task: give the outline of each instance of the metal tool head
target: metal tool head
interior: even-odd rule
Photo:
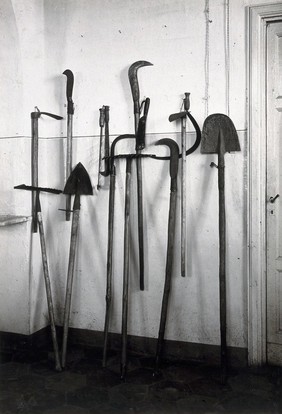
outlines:
[[[66,94],[68,105],[67,110],[68,114],[73,114],[74,112],[73,102],[72,97],[74,81],[74,76],[72,71],[68,69],[63,72],[63,74],[67,76]]]
[[[141,61],[137,61],[132,64],[129,68],[128,71],[128,75],[131,88],[134,105],[134,113],[140,113],[140,102],[139,104],[140,96],[138,81],[137,74],[138,69],[144,66],[152,66],[153,64],[147,61]]]
[[[145,141],[146,127],[147,117],[149,109],[150,103],[150,98],[147,97],[144,104],[144,113],[142,117],[140,118],[136,135],[136,150],[141,150],[145,148]]]
[[[216,113],[208,116],[204,122],[203,127],[202,134],[201,149],[201,153],[205,154],[212,153],[218,153],[220,148],[220,139],[221,141],[221,148],[224,148],[224,152],[240,151],[240,146],[237,132],[234,125],[232,121],[228,116],[224,114]]]
[[[173,179],[177,178],[178,170],[179,150],[178,144],[174,141],[173,140],[168,138],[165,138],[158,141],[157,141],[155,145],[167,145],[170,149],[171,154],[170,157],[170,175],[171,179]]]
[[[171,114],[169,117],[169,121],[172,122],[179,119],[184,118],[185,118],[187,114],[185,113],[187,112],[183,111],[182,112]]]
[[[38,119],[42,116],[40,115],[44,115],[48,116],[57,120],[62,120],[63,118],[62,116],[56,115],[48,112],[44,112],[39,110],[38,107],[35,107],[36,111],[32,112],[31,113],[31,120]]]
[[[125,139],[134,139],[137,137],[133,134],[123,134],[114,139],[114,140],[111,145],[110,154],[110,172],[111,174],[114,173],[114,165],[115,149],[116,145],[120,140]]]
[[[93,195],[93,190],[90,178],[88,173],[80,161],[72,171],[66,182],[63,193],[65,194],[82,195]]]
[[[24,184],[22,184],[20,185],[14,186],[14,189],[20,189],[29,191],[46,192],[52,193],[54,194],[58,194],[62,193],[62,190],[55,189],[51,188],[40,187],[34,186],[28,186]]]

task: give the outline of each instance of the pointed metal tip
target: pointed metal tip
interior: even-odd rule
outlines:
[[[81,162],[79,162],[73,170],[67,180],[63,193],[65,194],[88,195],[93,195],[93,190],[91,182],[89,175],[87,171]]]

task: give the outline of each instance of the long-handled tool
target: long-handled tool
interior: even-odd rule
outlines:
[[[97,190],[99,190],[101,186],[100,185],[100,175],[102,162],[103,142],[103,134],[105,122],[105,106],[104,106],[99,109],[100,114],[99,119],[100,133],[99,152],[98,174]]]
[[[56,331],[54,312],[53,302],[52,298],[51,285],[49,275],[47,254],[43,223],[42,216],[40,200],[39,194],[41,191],[56,194],[62,193],[61,190],[39,187],[27,186],[23,184],[13,187],[16,189],[21,189],[35,192],[36,196],[36,214],[39,230],[41,247],[43,270],[45,284],[49,317],[50,321],[52,338],[55,360],[55,368],[57,371],[61,371],[61,366]]]
[[[78,228],[80,212],[80,195],[93,195],[93,191],[89,175],[84,167],[81,163],[78,163],[69,176],[65,185],[64,194],[75,195],[73,206],[73,212],[70,247],[67,282],[65,301],[64,323],[63,330],[62,360],[62,367],[64,368],[66,364],[67,343],[69,323],[71,302],[73,280],[76,248],[78,232]]]
[[[203,126],[202,137],[201,152],[205,154],[218,153],[218,181],[219,203],[219,284],[220,306],[220,326],[221,348],[221,381],[225,384],[227,377],[227,352],[226,331],[227,327],[226,320],[226,228],[225,205],[225,167],[224,156],[225,152],[240,151],[240,146],[238,136],[234,125],[230,118],[223,114],[212,114],[207,117]]]
[[[66,90],[67,104],[67,136],[66,159],[66,178],[68,178],[71,173],[72,167],[72,150],[73,128],[73,122],[74,106],[72,96],[73,92],[74,78],[73,72],[67,68],[63,73],[67,78]],[[66,221],[70,221],[71,205],[71,195],[66,195]]]
[[[110,163],[109,169],[110,171],[110,178],[109,199],[108,222],[108,236],[107,259],[107,269],[106,292],[106,308],[105,317],[104,332],[103,355],[103,367],[106,367],[107,359],[107,350],[108,338],[109,322],[111,306],[112,298],[112,266],[113,244],[113,236],[114,214],[115,192],[116,171],[114,161],[115,151],[115,147],[118,142],[123,139],[131,138],[135,139],[135,135],[131,135],[122,135],[118,137],[113,141],[111,146]]]
[[[185,278],[186,270],[186,125],[187,113],[189,109],[190,105],[189,97],[190,93],[185,93],[185,97],[183,101],[185,111],[178,113],[170,115],[169,120],[171,122],[175,120],[181,119],[181,149],[182,147],[181,155],[182,153],[181,162],[181,223],[181,275]]]
[[[63,117],[49,113],[50,112],[44,112],[40,111],[37,107],[35,107],[36,111],[31,112],[31,126],[32,138],[31,159],[32,157],[31,164],[32,187],[38,187],[38,140],[39,136],[38,129],[38,119],[42,116],[40,115],[45,115],[60,121]],[[36,203],[36,192],[32,192],[32,222],[33,232],[36,233],[37,231],[37,226]]]
[[[110,170],[109,149],[109,111],[110,107],[108,106],[104,106],[104,113],[105,133],[104,152],[104,164],[105,168],[104,171],[100,171],[100,174],[106,177],[110,174]]]
[[[171,281],[172,274],[173,256],[175,229],[176,212],[177,190],[178,156],[179,158],[179,148],[176,142],[170,139],[166,138],[158,141],[155,145],[167,145],[170,149],[171,154],[170,159],[170,175],[171,179],[170,194],[170,203],[169,208],[168,229],[167,254],[166,262],[165,279],[160,322],[155,362],[155,371],[157,371],[159,366],[163,347],[164,338],[169,298]]]
[[[127,324],[128,316],[128,298],[129,276],[129,225],[130,203],[130,196],[131,176],[132,158],[128,157],[126,161],[126,173],[125,196],[125,203],[124,226],[124,258],[123,281],[122,311],[122,343],[121,366],[121,379],[125,379],[126,374],[127,360]]]
[[[140,282],[140,289],[144,291],[144,250],[143,227],[143,216],[142,173],[141,158],[137,156],[137,163],[136,161],[137,171],[137,193],[138,215],[138,230],[139,252],[139,260]],[[138,69],[144,66],[152,66],[151,62],[143,61],[137,61],[130,66],[128,71],[128,75],[132,93],[133,103],[134,109],[133,107],[135,122],[135,134],[138,130],[141,108],[140,101],[140,95],[137,74]],[[142,150],[145,146],[145,135],[143,141],[136,142],[136,153],[140,154]]]

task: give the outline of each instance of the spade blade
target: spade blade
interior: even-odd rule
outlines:
[[[219,153],[219,144],[220,138],[224,141],[224,145],[225,151],[229,152],[236,151],[240,151],[240,146],[237,132],[234,125],[232,121],[228,116],[223,114],[218,113],[209,115],[204,122],[202,133],[201,149],[201,153],[205,154],[212,153]]]
[[[82,163],[78,163],[69,176],[65,185],[63,193],[65,194],[82,195],[93,195],[93,191],[91,181],[88,173]]]

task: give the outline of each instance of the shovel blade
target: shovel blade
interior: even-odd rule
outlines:
[[[205,154],[214,153],[218,153],[219,149],[220,139],[223,140],[223,147],[227,152],[240,151],[240,146],[237,132],[233,123],[231,119],[227,115],[216,113],[208,116],[204,122],[202,133],[201,149],[201,153]]]
[[[89,175],[84,166],[80,163],[78,163],[69,176],[65,185],[63,193],[65,194],[80,195],[93,195],[93,190],[91,182]]]

